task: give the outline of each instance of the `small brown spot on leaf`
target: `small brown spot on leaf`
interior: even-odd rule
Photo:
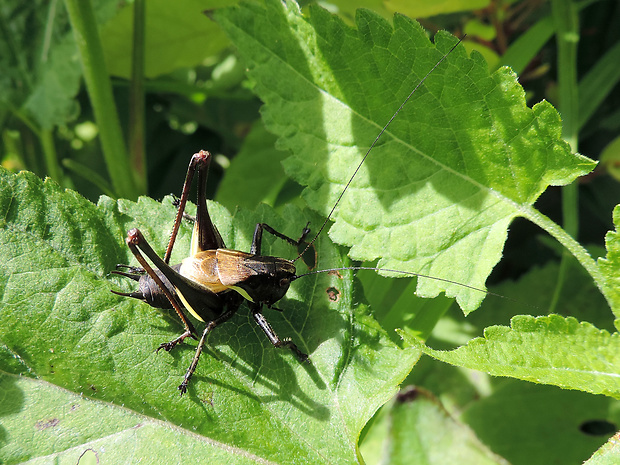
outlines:
[[[37,422],[36,421],[35,428],[38,430],[43,430],[52,427],[57,426],[60,422],[60,420],[56,418],[51,418],[53,419],[41,420]]]
[[[342,279],[342,275],[340,274],[339,270],[332,270],[328,272],[328,275],[336,276],[337,278]]]
[[[414,386],[408,388],[399,392],[396,397],[397,401],[402,403],[411,402],[417,399],[421,392]]]
[[[337,288],[333,287],[326,288],[326,292],[330,301],[335,302],[339,301],[340,296],[340,292]]]

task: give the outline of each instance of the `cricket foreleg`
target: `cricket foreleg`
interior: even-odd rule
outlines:
[[[300,361],[305,362],[309,359],[308,355],[304,353],[288,338],[280,339],[264,316],[260,311],[260,309],[253,309],[253,316],[256,322],[266,335],[274,346],[278,348],[288,348],[296,354]]]

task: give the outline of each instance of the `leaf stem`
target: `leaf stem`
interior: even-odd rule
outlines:
[[[521,210],[525,217],[543,229],[562,244],[582,265],[591,276],[599,289],[603,292],[604,279],[596,262],[590,255],[586,249],[557,224],[547,217],[532,207],[526,206]]]

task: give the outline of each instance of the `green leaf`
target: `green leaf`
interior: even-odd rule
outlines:
[[[231,166],[227,168],[224,176],[218,188],[216,199],[229,209],[233,209],[237,207],[254,208],[261,202],[272,205],[286,179],[281,163],[286,153],[275,149],[275,137],[266,131],[264,127],[259,120],[245,139],[242,148],[232,161]]]
[[[123,435],[127,428],[114,429],[112,417],[127,412],[166,423],[167,427],[149,434],[165,442],[170,426],[200,449],[206,443],[276,463],[349,463],[357,461],[357,438],[363,426],[379,407],[391,397],[420,355],[419,348],[399,349],[372,318],[350,273],[333,276],[319,273],[296,281],[278,307],[282,312],[265,309],[265,314],[280,337],[290,336],[311,357],[312,364],[300,364],[289,351],[276,350],[253,322],[245,306],[210,336],[187,395],[179,397],[177,387],[193,357],[195,344],[192,340],[169,353],[154,353],[158,345],[179,335],[183,329],[174,312],[156,310],[136,300],[115,296],[110,290],[134,291],[137,283],[111,274],[117,263],[134,263],[123,240],[127,229],[137,226],[160,254],[165,248],[176,209],[168,198],[163,204],[143,197],[136,203],[102,197],[97,207],[76,194],[24,171],[16,176],[0,168],[0,249],[3,259],[0,265],[0,370],[46,382],[96,400],[97,418],[112,422],[100,431],[102,436],[111,430]],[[210,212],[229,248],[248,250],[256,222],[267,222],[284,233],[296,237],[308,219],[319,219],[290,205],[280,218],[264,205],[251,212],[241,211],[233,216],[217,204],[209,203]],[[47,444],[15,442],[23,426],[11,426],[4,434],[10,447],[0,448],[0,462],[9,463],[53,452],[55,439],[40,439]],[[323,236],[316,244],[320,267],[347,265],[343,252]],[[13,388],[5,392],[5,401],[21,409],[30,389],[8,376]],[[287,257],[295,256],[289,245],[265,236],[264,253]],[[183,224],[173,258],[174,263],[187,255],[192,227]],[[52,403],[38,406],[42,413],[31,413],[38,419],[56,418],[60,414]],[[63,441],[63,450],[85,445],[84,434]],[[338,302],[329,300],[328,288],[338,289]]]
[[[612,465],[617,464],[620,460],[620,433],[617,433],[611,437],[607,443],[600,449],[588,460],[583,465]]]
[[[481,441],[512,464],[547,465],[551,463],[580,464],[595,450],[601,446],[613,431],[596,433],[587,429],[595,422],[613,427],[620,419],[618,412],[619,401],[602,396],[595,396],[583,392],[561,389],[557,387],[532,384],[512,379],[494,379],[488,387],[492,392],[485,392],[464,408],[460,420],[466,422]]]
[[[538,383],[551,384],[568,389],[573,389],[620,398],[620,340],[617,332],[611,335],[606,331],[598,329],[588,323],[580,323],[573,317],[564,318],[558,315],[535,317],[522,315],[512,318],[510,328],[502,326],[491,326],[484,329],[484,338],[475,338],[463,346],[451,351],[439,351],[426,347],[424,351],[436,359],[459,366],[483,371],[496,376],[507,376]]]
[[[357,174],[334,215],[330,236],[338,243],[351,246],[350,256],[357,260],[379,260],[379,267],[421,273],[480,288],[501,256],[509,224],[518,215],[538,220],[532,205],[548,185],[564,185],[593,169],[593,161],[572,153],[562,138],[559,114],[545,101],[530,109],[525,105],[524,92],[509,69],[500,69],[490,76],[485,62],[478,53],[469,58],[459,46],[431,74],[393,122]],[[265,7],[254,4],[217,11],[214,16],[247,61],[256,91],[265,104],[262,111],[267,129],[279,136],[278,147],[294,152],[285,162],[286,172],[305,187],[305,199],[312,208],[327,215],[373,140],[411,91],[457,41],[444,32],[437,35],[433,46],[418,23],[396,14],[393,26],[373,12],[358,10],[356,31],[321,8],[311,8],[310,18],[303,17],[295,4],[268,0]],[[454,296],[466,312],[476,309],[485,294],[467,287],[420,278],[417,293],[430,298],[445,290],[448,296]]]
[[[197,66],[207,58],[215,55],[228,46],[228,42],[221,30],[202,13],[208,9],[234,3],[234,1],[215,1],[193,0],[180,3],[171,8],[170,3],[164,0],[149,0],[146,9],[147,34],[145,38],[145,76],[151,78],[174,71],[180,68]],[[112,21],[105,24],[101,31],[108,70],[113,75],[129,78],[131,73],[133,17],[133,7],[123,9]]]
[[[454,300],[441,296],[434,299],[423,299],[415,295],[416,281],[404,279],[397,280],[380,276],[376,272],[360,271],[356,274],[364,286],[364,293],[373,311],[373,315],[381,325],[389,334],[393,334],[393,340],[397,340],[398,336],[395,329],[402,329],[424,341],[447,311],[453,304]]]
[[[477,371],[453,366],[423,356],[406,382],[436,393],[443,407],[457,420],[468,426],[480,441],[511,464],[546,465],[551,463],[574,464],[582,463],[593,451],[600,447],[614,430],[614,425],[620,424],[620,401],[611,398],[508,378],[496,378]],[[387,406],[386,404],[378,413],[370,424],[371,431]],[[360,449],[365,453],[369,432],[360,444]],[[599,424],[598,431],[592,429],[592,424]],[[366,460],[368,465],[372,464],[372,460]],[[475,312],[473,316],[477,316],[482,312]]]
[[[620,329],[620,238],[617,229],[620,224],[620,205],[615,207],[613,214],[614,224],[616,227],[616,231],[609,231],[606,236],[605,241],[607,252],[607,256],[598,260],[599,265],[605,279],[604,293],[616,317],[616,327]]]
[[[502,464],[506,462],[500,457],[495,455],[480,442],[468,427],[453,420],[438,401],[427,390],[412,388],[399,393],[393,401],[382,409],[372,425],[360,447],[368,463],[415,464],[425,465],[457,463],[462,464]]]
[[[195,461],[197,456],[211,464],[255,464],[259,458],[240,449],[232,448],[223,443],[196,439],[196,434],[157,419],[117,406],[90,400],[79,394],[70,392],[43,381],[0,375],[0,385],[4,394],[2,413],[4,431],[10,433],[11,440],[4,443],[2,453],[3,463],[21,463],[27,460],[31,463],[68,464],[84,463],[84,458],[91,454],[97,459],[94,463],[139,463],[146,457],[159,463],[177,463]]]

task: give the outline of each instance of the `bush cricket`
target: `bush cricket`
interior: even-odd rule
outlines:
[[[206,199],[206,186],[211,154],[203,150],[193,155],[189,165],[170,239],[164,257],[159,257],[138,229],[130,229],[125,242],[141,267],[118,265],[114,273],[139,282],[139,290],[129,293],[111,291],[118,295],[139,299],[156,308],[174,308],[184,326],[184,333],[171,341],[160,344],[157,350],[169,351],[189,337],[199,340],[194,357],[178,389],[184,394],[195,370],[208,334],[238,311],[242,303],[246,301],[256,323],[275,347],[289,349],[303,362],[308,361],[308,355],[301,351],[292,340],[278,336],[262,313],[263,306],[270,308],[284,296],[293,280],[312,274],[348,269],[380,269],[369,267],[355,267],[323,270],[297,275],[295,264],[318,238],[362,165],[383,134],[411,97],[427,78],[461,42],[462,38],[423,77],[380,131],[351,176],[324,222],[310,243],[303,242],[310,231],[307,223],[298,239],[291,238],[262,223],[256,225],[249,253],[227,248],[209,215]],[[197,174],[198,191],[197,212],[194,224],[190,254],[179,264],[170,267],[170,258],[185,211],[193,178]],[[261,248],[263,231],[304,250],[293,260],[262,255]],[[185,313],[184,309],[206,325],[200,335]],[[396,270],[383,270],[409,275],[420,276],[452,282],[444,279]],[[462,285],[483,292],[488,291]],[[148,258],[154,266],[149,265]]]

